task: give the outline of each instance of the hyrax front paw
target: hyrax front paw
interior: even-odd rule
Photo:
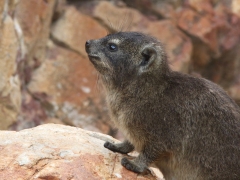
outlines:
[[[104,147],[114,152],[118,152],[124,154],[126,154],[130,152],[134,149],[133,144],[132,146],[129,142],[125,141],[122,143],[118,143],[116,144],[108,142],[105,142]]]
[[[104,143],[104,147],[114,152],[118,152],[116,145],[107,141]]]
[[[136,173],[147,174],[151,173],[150,172],[150,171],[146,165],[138,165],[134,163],[135,162],[127,159],[128,158],[123,158],[121,161],[122,166],[123,166],[127,169]]]

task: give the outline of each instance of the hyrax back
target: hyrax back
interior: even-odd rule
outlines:
[[[105,86],[107,94],[107,100],[112,119],[120,130],[124,133],[126,139],[123,143],[117,144],[106,142],[104,146],[113,151],[123,153],[128,153],[136,149],[140,154],[136,159],[130,160],[123,158],[121,164],[129,170],[139,173],[147,172],[149,165],[154,163],[163,173],[166,179],[195,180],[229,180],[240,179],[240,109],[228,95],[217,85],[207,80],[172,71],[169,67],[167,61],[167,57],[161,43],[157,40],[145,34],[134,32],[119,32],[97,40],[91,40],[86,42],[86,50],[92,63],[99,72]]]

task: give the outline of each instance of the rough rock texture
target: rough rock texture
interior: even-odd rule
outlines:
[[[63,16],[53,25],[51,33],[54,40],[66,46],[70,49],[79,53],[85,56],[87,56],[85,50],[85,44],[86,40],[100,38],[106,35],[107,35],[107,31],[99,24],[93,19],[88,16],[85,15],[80,12],[74,7],[70,6],[71,7],[67,7],[65,11]]]
[[[105,122],[106,117],[103,116],[105,111],[104,98],[101,94],[100,85],[97,84],[97,75],[95,70],[91,64],[84,57],[73,51],[69,51],[65,49],[55,45],[50,41],[46,59],[46,61],[34,72],[31,83],[27,86],[31,93],[37,97],[43,102],[45,101],[45,108],[50,117],[61,119],[64,123],[82,128],[101,132],[108,133],[109,127],[108,122]]]
[[[179,13],[178,26],[183,30],[192,36],[194,48],[193,49],[193,57],[192,61],[193,65],[193,70],[199,71],[200,73],[214,81],[223,85],[227,86],[226,82],[233,80],[236,75],[236,71],[239,72],[239,66],[234,65],[239,62],[239,57],[238,53],[233,54],[240,41],[240,33],[238,30],[240,27],[240,19],[228,9],[220,3],[216,4],[214,8],[207,0],[204,4],[200,1],[192,2],[190,0],[190,5],[193,9],[189,8],[185,8]],[[222,64],[221,67],[227,68],[216,71],[214,71],[219,64]],[[226,53],[228,57],[227,64],[226,63]],[[231,72],[228,71],[232,68]],[[224,67],[223,64],[227,65]]]
[[[99,38],[106,35],[106,30],[94,20],[87,16],[81,13],[76,8],[69,6],[71,7],[66,7],[65,11],[61,18],[54,23],[51,32],[52,41],[48,41],[46,59],[37,70],[33,73],[31,81],[28,86],[28,90],[36,97],[45,103],[44,108],[49,117],[57,118],[66,124],[106,133],[110,132],[110,126],[106,119],[108,119],[104,102],[104,98],[101,94],[100,86],[97,79],[97,73],[87,58],[85,51],[85,41],[92,38]]]
[[[184,1],[180,0],[163,0],[159,1],[153,0],[130,0],[132,1],[127,0],[123,0],[126,4],[134,8],[136,8],[140,10],[143,13],[150,15],[152,14],[156,16],[160,19],[168,18],[174,21],[177,17],[177,11],[176,9],[184,5]]]
[[[6,129],[15,121],[20,110],[21,101],[20,84],[19,78],[16,73],[17,65],[15,61],[17,56],[18,50],[18,40],[17,36],[15,32],[15,25],[13,20],[9,14],[8,16],[8,9],[11,5],[6,1],[1,1],[0,18],[0,76],[0,129]]]
[[[48,124],[25,130],[19,132],[5,131],[0,132],[0,180],[15,180],[19,179],[24,180],[30,180],[34,179],[39,180],[65,180],[100,179],[98,180],[104,179],[108,180],[117,179],[134,180],[157,179],[157,176],[150,175],[143,177],[127,170],[121,166],[120,161],[122,155],[109,151],[103,147],[103,143],[107,140],[112,141],[117,141],[109,136],[98,133],[88,131],[73,127],[60,125]]]
[[[26,52],[22,52],[22,55],[27,57],[24,57],[26,62],[29,67],[27,68],[35,68],[35,66],[45,60],[46,44],[49,38],[50,26],[53,14],[54,7],[56,3],[56,0],[37,0],[39,1],[33,0],[21,0],[16,7],[14,14],[15,17],[18,22],[22,32],[25,49],[23,50]]]
[[[238,0],[232,0],[231,6],[232,12],[240,17],[240,1]]]

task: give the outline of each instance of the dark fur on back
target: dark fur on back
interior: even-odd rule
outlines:
[[[127,140],[120,144],[105,143],[105,147],[116,152],[127,153],[135,149],[141,154],[133,161],[123,158],[122,165],[128,169],[138,173],[145,172],[148,166],[153,163],[163,172],[165,179],[196,180],[219,180],[224,179],[229,180],[240,179],[240,109],[230,97],[217,85],[205,79],[193,77],[182,73],[171,71],[167,62],[167,57],[161,43],[153,37],[141,33],[133,32],[120,32],[115,34],[109,35],[101,39],[88,41],[86,44],[86,50],[92,63],[99,72],[105,86],[107,94],[107,100],[111,116],[116,125],[123,132]]]

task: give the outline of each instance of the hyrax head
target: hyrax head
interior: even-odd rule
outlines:
[[[95,40],[87,40],[85,47],[87,52],[90,60],[95,67],[100,73],[102,75],[106,77],[111,81],[111,77],[117,81],[119,76],[123,80],[131,79],[131,77],[137,78],[142,76],[148,74],[156,72],[163,73],[167,68],[167,64],[165,54],[162,46],[160,42],[154,38],[150,36],[141,33],[135,32],[119,32],[117,33],[108,35],[103,38]]]

